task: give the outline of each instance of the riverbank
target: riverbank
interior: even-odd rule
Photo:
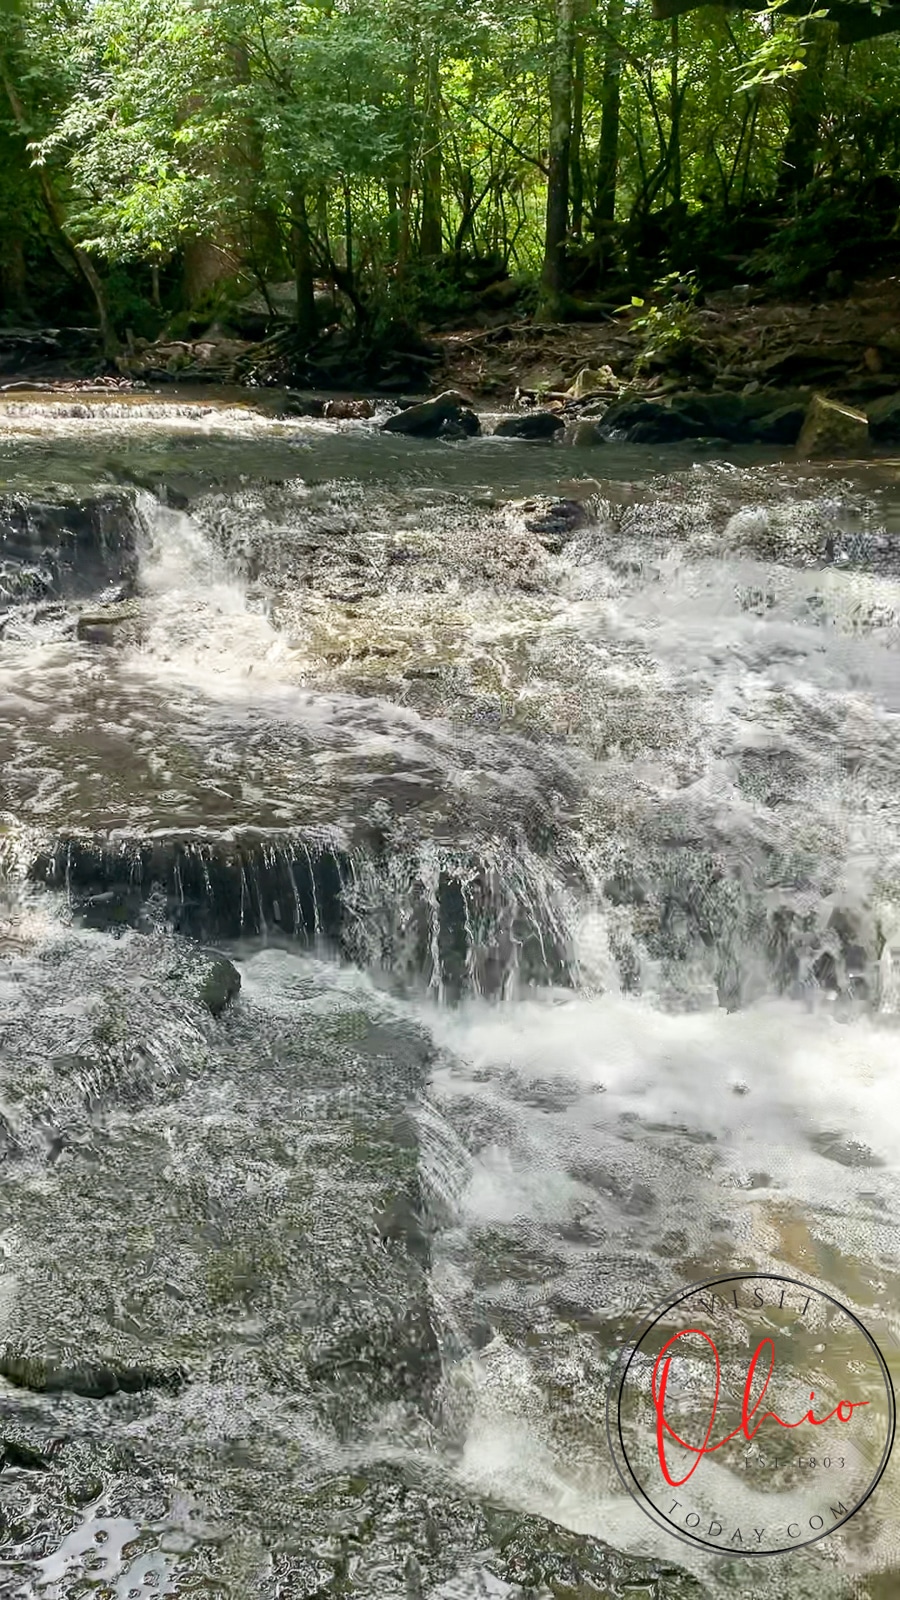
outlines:
[[[583,369],[608,370],[610,386],[650,394],[686,389],[809,388],[864,406],[900,389],[900,273],[862,280],[844,297],[768,299],[751,294],[747,286],[707,296],[698,304],[636,305],[607,320],[546,325],[484,312],[478,326],[425,329],[424,353],[400,355],[368,384],[348,381],[330,355],[331,375],[315,389],[361,396],[435,392],[444,388],[459,389],[473,401],[505,406],[527,398],[551,401],[567,392]],[[27,387],[96,384],[108,389],[163,384],[238,384],[246,388],[311,387],[276,352],[272,338],[256,342],[235,338],[214,325],[195,340],[130,341],[115,374],[101,372],[86,330],[10,330],[0,333],[0,393]]]

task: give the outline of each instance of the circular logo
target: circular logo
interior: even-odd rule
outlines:
[[[885,1471],[895,1436],[895,1401],[890,1375],[881,1351],[859,1319],[836,1299],[796,1279],[764,1273],[736,1274],[688,1287],[650,1314],[625,1346],[614,1373],[607,1404],[608,1437],[616,1468],[630,1494],[657,1526],[695,1545],[732,1555],[775,1555],[810,1544],[835,1531],[861,1508]]]

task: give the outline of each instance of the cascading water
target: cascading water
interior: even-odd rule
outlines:
[[[900,1105],[893,1081],[900,951],[900,757],[896,741],[900,574],[892,468],[872,466],[858,482],[772,463],[731,467],[608,447],[589,458],[603,480],[563,486],[569,454],[489,440],[428,444],[377,437],[371,425],[285,425],[245,410],[117,404],[5,408],[8,498],[0,508],[0,889],[0,1450],[0,1593],[51,1599],[93,1593],[396,1596],[750,1594],[741,1565],[665,1541],[621,1490],[605,1442],[609,1364],[638,1308],[733,1264],[820,1282],[860,1312],[893,1362],[898,1328]],[[839,1539],[753,1570],[754,1595],[880,1599],[896,1580],[896,1487],[891,1477]]]

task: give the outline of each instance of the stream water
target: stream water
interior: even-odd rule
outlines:
[[[895,464],[812,470],[751,453],[402,440],[365,423],[281,422],[227,398],[214,401],[6,401],[0,423],[0,1595],[285,1597],[740,1596],[883,1600],[900,1585],[900,1478],[894,1461],[871,1502],[828,1541],[758,1565],[699,1551],[659,1533],[622,1489],[606,1445],[605,1406],[612,1361],[638,1313],[688,1283],[735,1268],[793,1274],[836,1295],[867,1323],[897,1375],[900,1325],[900,741],[900,487]]]

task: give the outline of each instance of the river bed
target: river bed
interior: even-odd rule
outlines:
[[[404,440],[366,424],[280,420],[226,395],[211,404],[177,396],[140,401],[12,399],[0,406],[0,1400],[0,1594],[41,1598],[158,1594],[242,1597],[739,1596],[881,1600],[900,1582],[900,1482],[893,1462],[871,1502],[829,1540],[752,1566],[660,1534],[622,1488],[606,1446],[606,1398],[613,1359],[638,1314],[683,1286],[733,1269],[790,1274],[834,1294],[865,1321],[897,1378],[900,1319],[900,969],[900,486],[895,463],[802,468],[760,452]]]

